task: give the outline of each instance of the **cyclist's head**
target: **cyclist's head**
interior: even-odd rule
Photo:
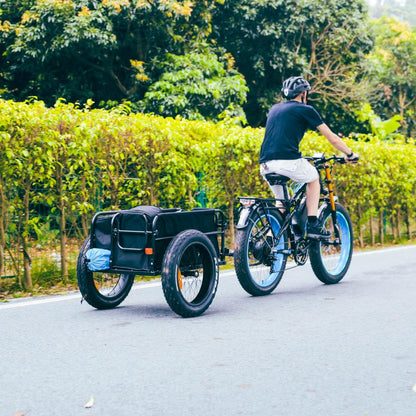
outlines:
[[[281,90],[283,97],[290,100],[296,98],[300,94],[305,91],[311,90],[311,87],[308,81],[307,81],[301,76],[295,76],[287,79],[284,82]]]

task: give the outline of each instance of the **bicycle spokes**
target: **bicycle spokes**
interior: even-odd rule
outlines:
[[[322,241],[320,246],[323,263],[328,272],[335,274],[339,273],[345,266],[351,243],[349,226],[345,218],[341,213],[337,213],[337,221],[335,225],[332,216],[328,216],[327,220],[323,226],[332,234],[328,241]]]
[[[285,256],[277,251],[283,250],[284,246],[283,239],[279,244],[273,236],[279,234],[280,226],[274,217],[269,215],[266,220],[264,216],[259,218],[253,225],[249,237],[249,245],[247,254],[249,267],[253,279],[261,286],[267,286],[275,280],[277,274],[281,272],[284,257]]]

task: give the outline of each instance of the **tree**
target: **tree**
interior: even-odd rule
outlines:
[[[397,114],[402,118],[402,132],[407,135],[415,135],[415,124],[414,117],[416,109],[416,99],[415,95],[416,85],[416,29],[411,29],[409,25],[394,19],[385,17],[373,23],[376,40],[375,48],[369,57],[369,76],[373,81],[373,93],[369,96],[369,100],[377,114],[385,118],[390,118]]]
[[[271,0],[265,1],[243,0],[230,0],[216,6],[213,12],[213,37],[235,57],[237,69],[245,76],[250,90],[245,108],[250,125],[259,125],[264,123],[268,109],[280,95],[280,88],[283,80],[289,76],[303,74],[308,77],[319,90],[320,96],[317,105],[327,115],[345,112],[345,96],[340,99],[340,93],[350,92],[348,99],[358,99],[354,88],[360,69],[360,63],[372,45],[366,24],[367,20],[367,10],[364,0],[330,0],[326,2],[318,2],[311,0]],[[332,105],[330,112],[327,104],[335,98],[337,112]],[[343,104],[343,111],[338,107]]]
[[[349,0],[345,1],[331,0],[325,3],[326,7],[322,7],[322,3],[307,0],[304,4],[304,12],[309,18],[302,26],[305,39],[303,43],[304,53],[309,59],[306,73],[314,90],[309,99],[320,111],[326,121],[335,129],[340,132],[356,130],[363,132],[362,125],[356,126],[355,111],[361,107],[364,95],[369,88],[367,80],[362,76],[366,59],[366,54],[371,50],[373,43],[370,33],[367,15],[367,7],[364,1]]]
[[[229,0],[217,5],[213,12],[213,30],[212,37],[235,58],[237,69],[245,76],[249,88],[249,92],[245,108],[248,120],[251,125],[258,125],[264,122],[267,109],[275,98],[282,79],[282,73],[288,68],[295,72],[302,72],[304,62],[297,52],[299,40],[298,24],[296,23],[300,18],[299,8],[295,1],[275,0],[267,1],[239,0]]]
[[[9,132],[3,130],[3,122],[0,125],[0,276],[4,276],[5,265],[4,256],[6,245],[6,228],[8,221],[10,206],[10,200],[12,193],[12,187],[9,180],[8,180],[13,172],[13,166],[12,161],[14,156],[13,147],[11,143],[11,137]],[[2,113],[2,119],[7,118],[7,114]],[[0,289],[1,287],[1,278],[0,280]]]
[[[48,188],[54,183],[53,172],[55,141],[48,136],[48,130],[45,124],[45,107],[43,103],[37,103],[31,107],[23,102],[8,121],[14,121],[9,130],[12,146],[8,153],[13,152],[7,171],[8,175],[7,184],[13,188],[12,197],[10,201],[12,215],[17,219],[14,225],[23,258],[24,270],[24,279],[23,283],[18,272],[19,284],[29,290],[32,286],[30,249],[31,237],[38,228],[40,217],[33,214],[32,210],[35,203],[39,202],[39,193],[36,188]]]
[[[2,61],[9,70],[3,72],[3,84],[18,101],[34,94],[51,106],[60,96],[72,102],[85,102],[89,97],[96,102],[111,100],[120,101],[124,99],[135,101],[142,98],[149,85],[159,77],[156,64],[163,59],[167,51],[182,54],[190,44],[199,42],[209,31],[209,2],[205,0],[196,2],[168,0],[49,0],[20,1],[18,9],[14,8],[15,0],[0,0],[1,14],[2,49],[6,54]]]
[[[81,111],[75,111],[74,106],[58,102],[53,109],[48,110],[44,117],[48,133],[43,140],[51,141],[54,145],[53,158],[51,158],[51,165],[53,180],[44,182],[45,190],[37,197],[50,206],[52,215],[56,213],[59,226],[61,273],[62,279],[66,284],[68,277],[68,255],[67,250],[69,221],[72,212],[76,210],[81,214],[85,238],[87,236],[85,220],[85,211],[92,215],[92,205],[86,202],[88,188],[91,189],[94,180],[93,151],[96,147],[92,145],[91,141],[85,132],[86,128]]]
[[[204,54],[195,52],[180,56],[169,54],[166,62],[161,63],[164,72],[160,79],[149,87],[141,104],[145,110],[165,116],[174,116],[179,115],[187,119],[200,120],[217,120],[226,115],[244,117],[244,113],[241,106],[245,102],[247,90],[244,78],[233,69],[233,58],[226,55],[219,59],[214,53]]]
[[[2,71],[0,75],[4,96],[20,100],[30,96],[37,96],[51,106],[60,96],[70,101],[86,102],[88,98],[109,107],[124,100],[135,102],[145,99],[145,107],[175,114],[179,112],[195,117],[202,117],[201,108],[202,97],[213,101],[202,109],[215,119],[223,110],[227,100],[235,100],[235,111],[239,113],[244,87],[235,69],[225,66],[220,75],[214,54],[221,63],[236,61],[236,70],[245,76],[249,91],[244,109],[250,124],[256,126],[264,123],[268,109],[280,95],[279,91],[283,78],[304,73],[319,90],[319,97],[315,97],[317,107],[340,126],[351,119],[352,108],[362,92],[360,80],[362,58],[372,45],[367,28],[367,9],[363,0],[329,0],[323,3],[312,0],[217,0],[213,1],[165,0],[0,0],[1,22],[0,26]],[[192,77],[188,80],[182,78],[187,62],[202,72],[192,74],[199,87],[190,88]],[[217,72],[219,80],[212,83],[206,69],[210,66]],[[194,95],[198,110],[194,112],[195,107],[184,109],[184,105],[195,106],[189,95]],[[226,91],[225,97],[217,97],[218,86]],[[201,74],[206,82],[200,82]],[[218,109],[213,116],[212,108]]]

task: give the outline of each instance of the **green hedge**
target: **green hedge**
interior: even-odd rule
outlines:
[[[18,103],[0,100],[0,271],[3,276],[11,266],[5,266],[5,254],[11,246],[21,247],[24,280],[20,280],[20,267],[14,267],[22,285],[31,287],[30,263],[33,245],[41,240],[45,229],[58,229],[61,245],[61,270],[64,281],[68,275],[66,250],[68,237],[82,239],[87,233],[91,217],[97,210],[127,208],[145,204],[189,208],[197,206],[200,192],[205,190],[209,205],[224,210],[230,220],[232,236],[238,195],[271,195],[258,171],[258,155],[264,130],[236,127],[229,121],[217,124],[129,113],[128,108],[120,107],[113,111],[93,110],[59,102],[54,108],[47,108],[42,102]],[[377,234],[382,238],[386,218],[391,219],[396,231],[405,224],[410,235],[411,219],[415,217],[416,147],[411,143],[394,143],[380,142],[377,138],[365,136],[346,140],[351,147],[363,157],[361,163],[355,166],[340,166],[336,168],[337,191],[342,202],[350,209],[361,244],[365,236],[364,228],[369,228],[374,241]],[[314,133],[309,133],[303,144],[304,154],[311,154],[320,151],[334,153],[327,141]],[[375,233],[372,218],[379,218],[381,234]]]

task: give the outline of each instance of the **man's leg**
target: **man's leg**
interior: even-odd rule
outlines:
[[[316,217],[317,216],[320,194],[320,187],[319,178],[314,181],[307,184],[307,201],[306,199],[307,210],[308,216],[312,216]]]
[[[319,178],[314,181],[307,184],[307,197],[306,201],[308,217],[307,237],[313,239],[327,239],[330,237],[330,233],[326,230],[318,223],[317,216],[319,203],[320,193],[320,187]]]

